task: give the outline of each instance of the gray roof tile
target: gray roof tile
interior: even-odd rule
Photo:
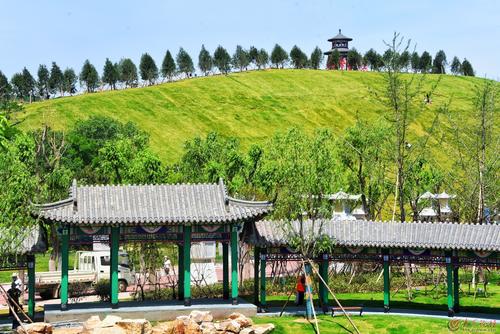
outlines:
[[[273,208],[271,203],[239,200],[228,196],[222,180],[217,184],[187,184],[165,185],[114,185],[92,186],[77,186],[75,181],[70,194],[70,198],[54,203],[38,205],[35,214],[47,220],[65,223],[72,225],[109,225],[116,224],[121,225],[154,224],[202,224],[229,223],[241,220],[252,220],[259,219]],[[73,210],[76,201],[76,211]]]

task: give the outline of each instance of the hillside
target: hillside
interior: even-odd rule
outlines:
[[[24,129],[34,128],[46,123],[56,129],[68,129],[76,120],[94,115],[107,115],[123,121],[133,121],[150,134],[152,147],[167,162],[178,160],[184,141],[198,135],[204,135],[210,131],[215,131],[240,138],[244,147],[253,142],[262,142],[277,131],[297,126],[309,131],[319,127],[332,129],[336,134],[353,123],[356,113],[364,119],[373,120],[379,118],[383,107],[375,97],[373,91],[382,90],[383,79],[381,73],[300,70],[268,70],[237,73],[226,76],[203,77],[149,87],[106,92],[54,99],[27,105],[22,116]],[[433,101],[429,108],[435,108],[441,102],[453,96],[450,111],[463,113],[471,109],[475,88],[483,79],[466,77],[443,76]],[[418,118],[418,125],[413,130],[420,135],[424,126],[430,122],[430,111],[426,111]],[[429,75],[429,84],[437,80],[437,76]]]

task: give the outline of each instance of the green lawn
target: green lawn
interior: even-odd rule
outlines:
[[[443,286],[439,293],[430,292],[430,286],[426,293],[425,289],[413,290],[414,298],[412,301],[408,301],[406,291],[401,291],[394,295],[394,291],[391,292],[391,302],[390,304],[392,308],[420,309],[438,310],[447,311],[447,298]],[[500,285],[489,284],[487,289],[488,293],[488,298],[483,295],[478,295],[474,298],[472,290],[470,295],[466,284],[461,285],[460,304],[462,311],[467,312],[493,313],[495,314],[500,313]],[[383,307],[383,293],[371,292],[373,293],[343,293],[335,294],[343,306],[356,306],[363,305],[366,307]],[[286,295],[277,295],[273,296],[268,296],[266,300],[269,306],[277,306],[282,307],[287,299]],[[334,305],[335,301],[330,297],[330,305]],[[294,297],[292,296],[289,305],[293,305]],[[319,301],[316,299],[314,304],[319,305]]]
[[[87,118],[91,115],[106,115],[124,121],[134,121],[151,136],[151,145],[164,161],[171,162],[177,161],[182,151],[183,143],[195,136],[203,136],[212,130],[240,138],[244,148],[253,143],[261,143],[270,137],[278,130],[284,130],[296,125],[309,133],[318,128],[328,128],[337,133],[354,123],[356,114],[367,120],[379,119],[384,108],[374,92],[383,90],[383,77],[381,73],[308,70],[266,70],[231,74],[227,76],[203,77],[149,87],[96,93],[55,99],[27,105],[20,118],[24,120],[21,126],[25,129],[37,128],[45,123],[57,129],[68,129],[78,119]],[[471,109],[475,89],[484,79],[445,75],[440,82],[432,103],[424,113],[419,116],[413,128],[417,135],[422,134],[431,121],[431,109],[436,109],[442,102],[452,98],[451,113],[468,113]],[[442,144],[436,144],[436,156],[445,164],[447,157],[437,152],[442,152]],[[438,79],[438,75],[428,75],[428,87]]]
[[[450,320],[445,319],[399,316],[391,315],[366,315],[361,317],[352,315],[351,319],[362,334],[409,334],[416,333],[420,334],[431,333],[450,333],[449,324]],[[305,322],[299,317],[258,317],[254,319],[255,323],[271,323],[275,324],[276,328],[273,334],[284,334],[315,333],[313,324]],[[333,318],[329,316],[320,315],[319,318],[319,329],[321,334],[348,333],[355,333],[353,328],[345,317],[341,316]],[[488,323],[488,327],[484,324],[475,323],[452,320],[450,327],[459,326],[457,333],[470,333],[474,332],[495,333],[500,333],[500,325]]]

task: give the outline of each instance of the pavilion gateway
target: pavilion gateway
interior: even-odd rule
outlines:
[[[68,283],[69,249],[70,245],[90,244],[107,240],[110,245],[110,263],[111,307],[118,308],[118,258],[120,245],[129,242],[165,242],[178,244],[179,254],[179,298],[184,300],[184,305],[191,306],[190,251],[192,242],[211,241],[221,242],[223,246],[223,299],[229,299],[229,244],[231,249],[231,297],[233,305],[238,303],[238,234],[246,223],[252,223],[260,219],[272,209],[272,203],[241,200],[230,197],[222,180],[217,184],[136,185],[79,186],[74,180],[70,192],[70,197],[61,201],[37,206],[37,215],[48,224],[56,224],[60,233],[62,258],[61,285],[61,310],[68,309]]]

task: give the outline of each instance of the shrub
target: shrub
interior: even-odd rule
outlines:
[[[104,280],[99,280],[95,285],[94,287],[96,295],[98,296],[101,301],[106,301],[106,302],[111,300],[110,281],[107,279],[102,279]]]

